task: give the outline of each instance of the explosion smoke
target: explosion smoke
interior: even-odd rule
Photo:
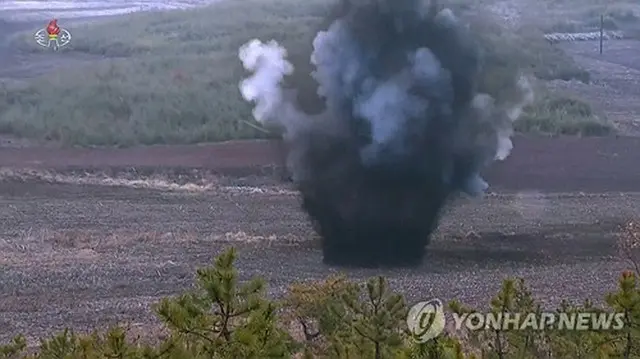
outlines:
[[[286,59],[286,50],[273,41],[265,44],[255,39],[240,47],[239,56],[245,68],[254,74],[240,83],[240,89],[245,100],[255,102],[254,118],[264,124],[276,124],[282,127],[290,150],[288,165],[303,199],[302,205],[323,239],[324,262],[330,264],[364,266],[414,266],[421,262],[432,231],[436,228],[441,211],[451,197],[460,191],[479,196],[488,186],[478,173],[496,159],[504,159],[511,150],[512,123],[532,96],[525,78],[518,82],[524,94],[519,104],[499,107],[490,95],[476,93],[476,79],[482,70],[480,52],[473,38],[450,10],[425,9],[420,0],[343,0],[341,12],[326,31],[319,32],[313,43],[314,50],[310,60],[317,69],[312,75],[318,83],[318,94],[325,100],[326,110],[319,115],[311,116],[298,109],[280,86],[284,76],[293,73],[293,67]]]

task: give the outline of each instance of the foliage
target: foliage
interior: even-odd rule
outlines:
[[[287,48],[289,58],[295,66],[295,73],[287,82],[313,91],[315,84],[309,75],[312,70],[309,60],[313,35],[323,26],[332,0],[310,0],[303,3],[289,0],[219,2],[207,8],[161,13],[138,13],[118,19],[90,24],[69,24],[68,28],[74,34],[73,43],[60,51],[70,65],[38,77],[26,79],[23,85],[0,85],[0,133],[76,146],[122,146],[205,142],[278,136],[255,125],[251,118],[251,106],[241,99],[237,84],[246,75],[237,57],[238,46],[254,38],[274,39]],[[495,22],[475,16],[469,18],[487,56],[487,68],[480,80],[480,89],[499,99],[513,95],[514,75],[521,69],[545,80],[555,79],[588,81],[588,74],[559,49],[545,41],[540,31],[528,28],[516,32],[506,31]],[[517,126],[515,130],[572,134],[589,133],[604,134],[608,131],[592,131],[593,116],[582,114],[562,117],[563,112],[546,111],[547,98],[543,97],[527,111],[524,125]],[[15,46],[27,53],[44,51],[34,45],[30,33],[17,39]]]
[[[526,107],[520,118],[514,124],[516,131],[526,133],[590,136],[603,136],[613,134],[615,130],[611,123],[600,119],[592,110],[588,104],[578,99],[564,96],[550,96],[546,95],[541,99],[539,99],[530,106]]]
[[[563,301],[557,310],[563,313],[583,313],[587,312],[622,313],[625,326],[619,330],[563,330],[556,328],[492,328],[485,330],[447,330],[439,337],[423,343],[413,340],[405,321],[409,309],[403,296],[392,291],[384,277],[373,277],[363,284],[355,283],[342,276],[332,276],[322,281],[293,284],[283,300],[267,299],[264,279],[258,278],[240,282],[235,266],[236,252],[232,247],[215,259],[212,265],[197,270],[194,288],[181,295],[162,299],[153,309],[169,334],[159,338],[132,337],[124,326],[116,326],[107,331],[82,334],[67,330],[41,341],[39,345],[28,347],[26,337],[18,334],[10,343],[0,346],[0,359],[79,359],[116,358],[139,359],[166,358],[170,359],[303,358],[479,359],[588,358],[640,358],[640,291],[637,271],[626,271],[620,276],[616,291],[606,296],[603,306],[599,307],[588,300],[579,305]],[[537,302],[523,279],[505,279],[499,292],[489,301],[487,310],[492,313],[542,313],[542,304]],[[454,301],[448,304],[449,312],[461,315],[482,311]]]

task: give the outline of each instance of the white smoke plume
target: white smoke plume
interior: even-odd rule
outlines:
[[[312,116],[298,110],[293,96],[281,87],[284,77],[292,74],[294,69],[287,59],[287,51],[275,41],[264,43],[254,38],[240,48],[239,56],[244,68],[253,74],[241,82],[240,90],[244,99],[255,104],[253,115],[258,122],[282,126],[290,149],[289,165],[295,181],[303,197],[303,206],[323,238],[325,261],[335,263],[355,263],[369,265],[398,261],[415,262],[435,227],[442,209],[453,193],[464,192],[477,196],[489,187],[479,173],[494,161],[506,159],[512,149],[513,123],[533,99],[533,92],[526,77],[514,78],[522,97],[515,104],[498,106],[492,96],[475,92],[477,75],[482,69],[479,52],[472,36],[450,10],[426,11],[418,0],[342,0],[343,11],[325,31],[320,31],[314,39],[310,61],[315,67],[312,77],[317,83],[317,95],[324,100],[325,112]]]
[[[239,57],[245,69],[252,72],[254,74],[240,83],[240,90],[242,95],[245,100],[255,102],[256,105],[253,111],[253,115],[256,120],[263,124],[268,124],[275,114],[283,104],[283,92],[280,86],[283,79],[286,75],[290,75],[294,70],[292,65],[286,59],[287,51],[273,40],[264,45],[259,39],[254,39],[241,47],[239,51]]]

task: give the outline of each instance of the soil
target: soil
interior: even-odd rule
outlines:
[[[270,294],[278,297],[295,281],[314,280],[342,270],[356,280],[379,274],[389,277],[393,286],[413,302],[437,296],[443,300],[459,299],[473,305],[485,305],[505,277],[518,276],[525,278],[545,305],[557,305],[561,299],[579,300],[612,290],[624,265],[615,246],[619,226],[640,214],[640,138],[523,138],[516,138],[514,153],[486,175],[493,187],[491,194],[479,199],[462,198],[451,208],[430,245],[425,263],[420,268],[388,270],[350,270],[323,266],[317,236],[312,232],[291,186],[264,169],[281,166],[284,149],[279,143],[265,141],[237,142],[216,145],[122,149],[78,149],[0,148],[0,259],[3,291],[0,295],[0,341],[19,333],[29,333],[31,339],[70,326],[79,330],[116,323],[128,323],[140,327],[156,323],[149,306],[163,296],[179,293],[191,285],[195,268],[210,263],[212,256],[231,245],[239,249],[238,268],[243,278],[258,275],[268,280]],[[175,182],[175,187],[160,185]]]
[[[610,191],[627,192],[640,191],[640,168],[637,164],[640,158],[640,137],[531,137],[519,136],[513,139],[514,148],[510,156],[504,161],[495,163],[485,174],[493,191],[515,191],[538,190],[546,192],[597,192]],[[147,171],[173,169],[206,169],[212,172],[240,175],[279,173],[278,168],[284,166],[287,148],[279,141],[261,141],[231,141],[226,143],[189,146],[159,146],[124,149],[107,148],[83,149],[59,149],[47,147],[0,147],[0,166],[77,170],[107,169],[111,172],[132,167]]]

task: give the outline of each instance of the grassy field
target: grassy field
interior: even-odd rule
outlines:
[[[0,132],[22,137],[52,140],[67,145],[94,146],[191,143],[270,136],[251,126],[250,106],[241,99],[238,84],[244,74],[237,56],[238,46],[255,37],[265,40],[275,39],[287,48],[297,74],[292,80],[311,86],[309,79],[311,42],[331,4],[328,0],[310,0],[303,2],[291,0],[247,0],[243,1],[226,1],[203,9],[161,13],[142,13],[99,24],[79,25],[70,28],[74,35],[72,46],[62,50],[71,58],[75,55],[94,55],[96,60],[87,66],[65,68],[29,81],[27,85],[19,87],[0,84]],[[500,98],[510,95],[512,75],[519,69],[529,70],[542,80],[555,79],[589,81],[589,75],[574,64],[569,57],[543,39],[542,33],[534,28],[523,28],[520,32],[505,31],[493,22],[476,16],[472,21],[482,35],[483,44],[488,55],[488,68],[482,80],[482,89]],[[536,103],[527,110],[522,121],[516,125],[517,131],[597,135],[610,133],[613,127],[594,115],[588,105],[571,98],[559,98],[548,95],[543,91]],[[40,52],[26,36],[16,39],[16,45],[24,52]]]
[[[604,28],[608,30],[628,30],[635,33],[640,26],[640,5],[637,1],[625,0],[614,1],[602,0],[586,0],[578,2],[575,0],[546,0],[542,2],[547,12],[541,22],[541,27],[547,32],[577,32],[596,31],[599,29],[602,15],[604,22]]]

